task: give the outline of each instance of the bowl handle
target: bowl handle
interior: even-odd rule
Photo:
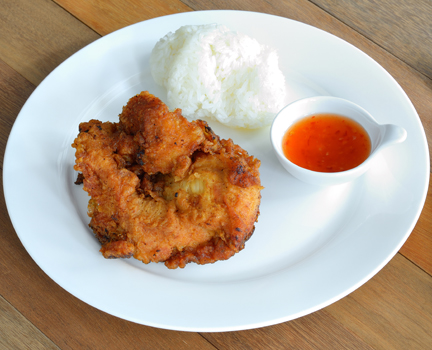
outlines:
[[[383,148],[392,144],[400,143],[404,141],[405,141],[406,137],[407,137],[407,133],[405,129],[399,126],[392,124],[384,124],[386,125],[382,125],[382,132],[383,134],[381,142],[379,146],[379,148]]]

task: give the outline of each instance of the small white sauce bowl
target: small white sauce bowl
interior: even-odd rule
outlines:
[[[384,148],[392,144],[403,142],[407,138],[407,133],[405,129],[399,126],[391,124],[379,124],[366,110],[354,103],[344,99],[330,96],[319,96],[298,100],[288,105],[277,114],[271,126],[270,134],[272,145],[279,161],[284,168],[293,176],[304,182],[315,185],[326,186],[339,184],[351,181],[363,174],[369,169],[371,163],[371,159]],[[371,151],[369,156],[363,163],[356,167],[347,171],[328,173],[308,170],[293,163],[287,159],[282,150],[282,140],[286,132],[293,123],[305,117],[322,113],[328,113],[335,114],[347,117],[359,123],[365,129],[369,136],[371,143]]]

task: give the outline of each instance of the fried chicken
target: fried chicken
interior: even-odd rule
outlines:
[[[260,162],[230,140],[222,140],[214,134],[206,122],[200,120],[189,122],[181,114],[180,108],[171,113],[161,100],[146,91],[131,98],[123,109],[118,123],[102,122],[94,120],[80,124],[79,133],[72,146],[76,149],[76,162],[74,169],[82,174],[84,189],[91,197],[88,207],[88,215],[92,218],[89,225],[102,245],[101,252],[105,258],[126,258],[133,257],[145,263],[162,262],[169,268],[185,267],[187,263],[205,264],[227,259],[244,248],[245,243],[252,235],[259,211],[261,185],[259,175]]]

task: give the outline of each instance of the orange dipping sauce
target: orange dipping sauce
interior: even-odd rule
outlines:
[[[343,116],[332,114],[316,114],[300,120],[293,124],[287,131],[282,140],[282,149],[285,155],[290,161],[299,166],[313,171],[322,172],[336,172],[345,171],[356,167],[368,158],[371,150],[371,141],[366,131],[361,125],[349,118]]]

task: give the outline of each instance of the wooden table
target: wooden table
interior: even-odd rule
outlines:
[[[0,275],[0,349],[271,349],[432,349],[432,193],[429,187],[426,204],[419,220],[409,239],[396,256],[372,279],[347,297],[317,312],[290,322],[254,330],[222,333],[192,333],[164,330],[135,324],[104,313],[80,301],[53,282],[34,262],[20,243],[8,216],[3,195],[1,196]],[[432,3],[427,0],[385,0],[380,2],[369,0],[242,0],[238,1],[184,0],[105,0],[0,0],[0,107],[1,123],[0,136],[2,161],[9,132],[22,106],[41,81],[58,65],[81,48],[104,35],[130,24],[160,16],[188,11],[216,9],[248,10],[278,15],[313,25],[348,41],[375,59],[395,78],[409,96],[420,116],[430,143],[432,138]]]

